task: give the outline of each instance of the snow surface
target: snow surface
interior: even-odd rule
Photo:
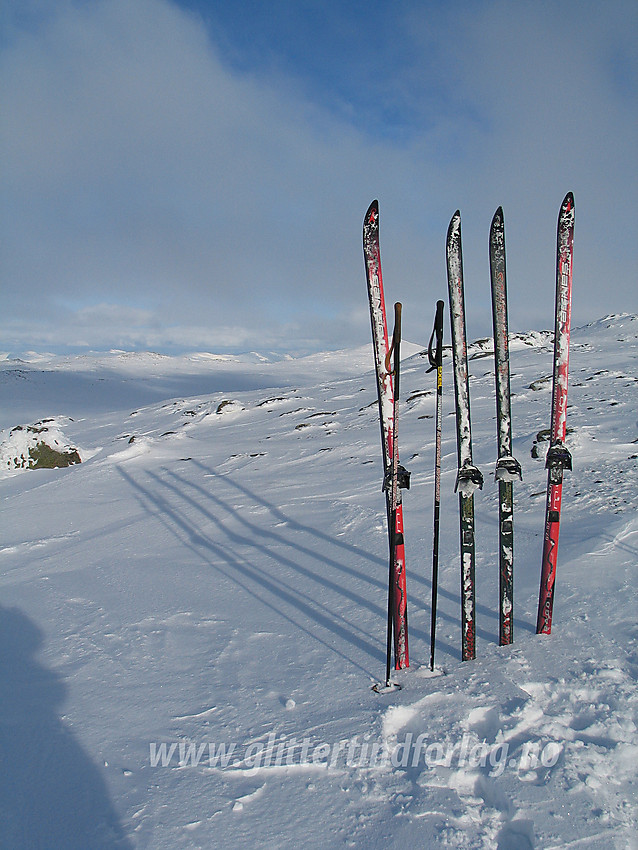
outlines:
[[[15,427],[51,417],[69,445],[78,446],[84,463],[66,469],[2,472],[3,532],[0,551],[1,731],[0,846],[11,848],[431,848],[635,848],[638,844],[636,797],[638,678],[636,575],[638,548],[637,317],[622,314],[573,331],[567,443],[574,457],[574,472],[566,473],[552,636],[535,636],[546,481],[543,459],[531,459],[532,445],[550,417],[552,335],[532,332],[511,346],[513,452],[523,465],[523,483],[515,483],[515,644],[498,647],[498,485],[491,480],[497,453],[491,340],[469,346],[474,457],[487,482],[476,498],[477,661],[460,663],[460,564],[451,357],[445,355],[439,613],[435,675],[428,671],[436,381],[418,347],[403,346],[401,460],[412,471],[412,487],[404,496],[411,668],[392,676],[403,688],[378,695],[370,687],[384,677],[387,553],[380,439],[371,348],[272,363],[265,359],[165,358],[117,353],[64,360],[50,357],[0,363],[1,440]]]

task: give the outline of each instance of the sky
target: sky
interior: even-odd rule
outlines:
[[[361,345],[371,340],[360,230],[370,201],[379,198],[382,263],[388,313],[395,299],[403,302],[403,338],[425,344],[429,337],[437,298],[447,299],[445,236],[450,217],[461,209],[465,273],[467,328],[470,339],[492,333],[487,238],[495,209],[504,206],[511,331],[553,327],[557,213],[566,191],[574,191],[576,210],[572,323],[583,324],[612,312],[637,312],[638,6],[634,1],[489,0],[370,2],[355,0],[241,0],[0,0],[0,285],[0,351],[15,356],[28,351],[136,350],[305,353]]]

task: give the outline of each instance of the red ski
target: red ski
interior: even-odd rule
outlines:
[[[409,474],[398,464],[398,446],[395,440],[395,419],[399,407],[395,403],[392,374],[389,367],[391,353],[388,336],[380,257],[378,201],[374,200],[369,207],[364,219],[363,230],[363,246],[369,299],[379,410],[384,470],[384,488],[386,499],[390,554],[389,573],[388,622],[388,669],[385,683],[389,685],[390,634],[393,630],[395,669],[401,669],[409,666],[407,613],[407,600],[401,488],[409,488]],[[398,352],[395,346],[394,371],[398,370]]]
[[[557,234],[556,303],[551,433],[551,440],[546,460],[548,479],[544,540],[537,625],[536,634],[551,634],[551,629],[558,547],[563,475],[565,469],[572,470],[572,460],[569,450],[565,447],[571,304],[574,223],[575,213],[573,193],[569,192],[562,203],[559,215]]]

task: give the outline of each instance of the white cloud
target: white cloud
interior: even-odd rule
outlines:
[[[8,34],[2,53],[5,116],[2,127],[5,336],[11,345],[23,340],[107,342],[109,325],[119,335],[112,345],[162,347],[197,340],[196,347],[319,347],[366,341],[365,288],[360,238],[362,215],[373,196],[381,200],[383,260],[388,301],[403,299],[405,336],[426,339],[436,298],[445,296],[444,235],[453,210],[462,207],[470,333],[490,330],[485,244],[492,212],[501,203],[506,209],[512,326],[550,325],[556,215],[565,190],[576,194],[575,320],[585,321],[611,309],[635,309],[635,251],[615,217],[635,222],[635,105],[615,74],[614,49],[627,51],[631,4],[561,4],[493,2],[462,4],[428,31],[420,3],[387,37],[402,38],[414,61],[393,84],[416,115],[421,110],[420,130],[400,144],[377,139],[355,120],[311,104],[295,84],[231,71],[222,62],[203,23],[167,0],[26,3],[38,13]],[[103,304],[119,305],[120,314],[109,323],[97,319]]]

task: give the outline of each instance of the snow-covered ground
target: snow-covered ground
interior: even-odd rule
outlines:
[[[41,357],[0,362],[2,537],[0,552],[1,846],[9,848],[336,848],[443,847],[511,849],[638,848],[636,794],[638,679],[636,566],[638,562],[638,317],[622,314],[573,331],[568,426],[575,471],[566,474],[552,636],[535,636],[546,479],[539,433],[550,425],[551,334],[531,333],[511,340],[514,446],[525,480],[515,486],[515,643],[498,647],[497,488],[492,479],[497,447],[491,341],[470,347],[474,456],[487,481],[477,496],[477,660],[460,662],[458,516],[455,493],[456,448],[450,356],[444,368],[443,477],[437,676],[428,671],[431,580],[434,382],[418,346],[404,346],[401,415],[401,461],[412,471],[412,488],[404,494],[411,668],[395,675],[403,689],[379,696],[370,687],[384,675],[387,545],[375,387],[369,348],[296,359],[132,356],[121,352],[78,358]],[[63,470],[9,470],[21,430],[46,419],[59,442],[78,449],[83,462]]]

